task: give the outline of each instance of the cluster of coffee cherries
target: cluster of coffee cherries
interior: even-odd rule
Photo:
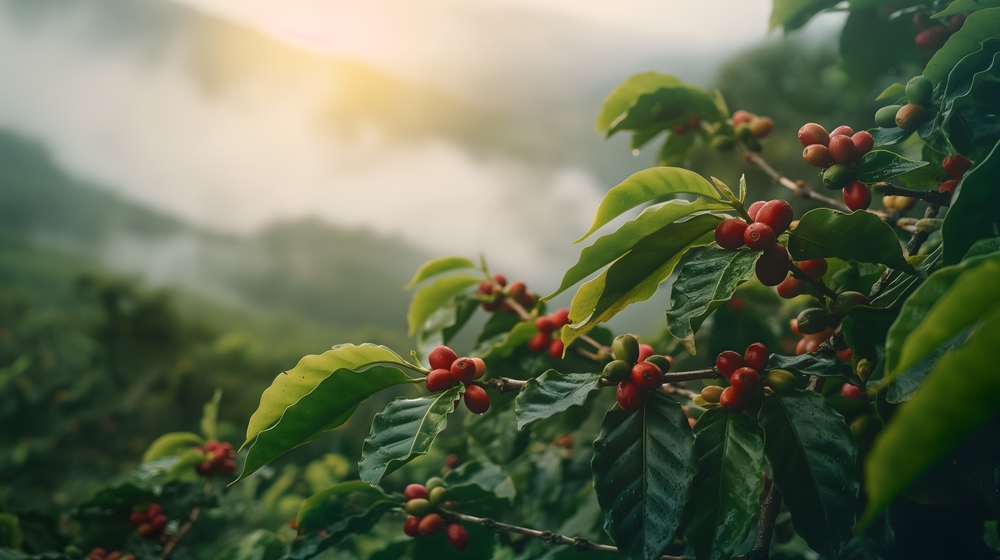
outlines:
[[[746,141],[750,138],[758,140],[767,136],[772,132],[775,123],[770,117],[760,117],[748,111],[743,110],[739,110],[733,113],[732,118],[735,136],[742,141]]]
[[[777,285],[776,289],[779,296],[785,299],[792,299],[804,293],[808,284],[807,281],[797,278],[790,274]],[[815,279],[821,278],[828,271],[828,264],[826,260],[821,258],[796,262],[795,265],[810,278]]]
[[[489,397],[484,388],[478,385],[472,384],[474,380],[482,378],[486,372],[486,363],[480,358],[459,358],[453,350],[446,346],[438,346],[431,351],[428,357],[431,370],[426,377],[425,382],[426,389],[431,392],[437,392],[449,389],[459,383],[465,384],[464,402],[470,411],[477,414],[483,414],[489,409],[490,403]]]
[[[196,466],[196,471],[199,475],[207,477],[213,476],[219,474],[230,474],[234,472],[236,468],[235,456],[236,454],[231,444],[220,442],[216,440],[209,440],[204,447],[199,446],[194,449],[203,454],[206,459]]]
[[[946,42],[950,35],[961,29],[967,18],[967,13],[953,14],[947,21],[938,21],[931,18],[932,12],[920,11],[913,14],[912,22],[917,32],[913,42],[921,50],[937,50]]]
[[[685,122],[674,125],[671,129],[671,133],[678,135],[684,134],[699,127],[701,122],[700,117],[692,116],[685,121]]]
[[[518,313],[510,303],[512,300],[526,310],[534,308],[538,300],[537,295],[527,289],[526,284],[522,281],[515,281],[508,286],[508,282],[505,276],[501,274],[495,274],[492,281],[484,280],[478,285],[477,297],[481,302],[482,309],[488,312],[492,312],[498,309],[509,315],[514,315]]]
[[[726,219],[719,223],[715,231],[715,242],[724,249],[737,249],[745,245],[751,249],[763,252],[756,264],[755,272],[761,283],[767,286],[776,286],[785,278],[789,268],[789,258],[787,250],[776,240],[793,222],[793,212],[789,203],[783,200],[756,201],[746,211],[753,221],[752,225],[741,219]]]
[[[143,538],[157,538],[161,537],[168,522],[168,518],[164,515],[163,508],[158,504],[152,503],[144,510],[133,510],[129,515],[129,521],[132,526],[136,528],[136,532]]]
[[[907,130],[914,130],[926,122],[931,117],[930,104],[933,94],[933,84],[931,80],[921,75],[910,79],[906,85],[905,90],[907,104],[903,105],[894,104],[883,107],[875,113],[875,124],[882,128],[890,128],[897,127]]]
[[[798,139],[804,147],[803,156],[804,161],[811,166],[823,169],[822,178],[823,185],[832,190],[842,190],[843,201],[853,211],[867,209],[871,202],[871,191],[867,185],[854,179],[853,164],[870,151],[874,145],[874,137],[866,131],[855,131],[845,124],[837,127],[829,134],[824,127],[816,123],[807,123],[798,130]]]
[[[938,186],[938,192],[944,192],[953,193],[964,175],[972,165],[972,162],[960,154],[954,156],[946,156],[941,163],[944,170],[950,178],[942,183]]]
[[[95,547],[88,553],[87,557],[91,560],[135,560],[135,555],[128,553],[124,554],[120,551],[116,550],[109,553],[104,547]]]
[[[846,291],[839,294],[831,309],[827,309],[816,307],[804,309],[791,323],[792,332],[803,337],[796,345],[796,355],[814,352],[822,342],[832,335],[837,324],[839,324],[850,310],[858,306],[870,305],[869,298],[860,292]],[[838,357],[843,361],[850,361],[853,355],[849,348],[838,351]]]
[[[725,351],[719,354],[716,360],[716,370],[729,381],[730,386],[725,388],[710,386],[704,389],[701,397],[711,404],[713,398],[722,408],[735,412],[742,412],[746,404],[747,398],[756,392],[760,385],[761,376],[765,373],[769,358],[768,348],[761,343],[757,342],[750,345],[742,356],[734,351]]]
[[[902,214],[912,209],[917,204],[917,199],[910,197],[898,195],[887,195],[882,198],[883,207],[887,210],[897,213]]]
[[[438,508],[442,505],[454,506],[453,502],[445,502],[447,491],[441,478],[436,477],[427,481],[426,485],[422,484],[410,484],[404,489],[405,509],[410,515],[404,523],[404,533],[411,537],[417,537],[433,535],[443,530],[448,541],[451,545],[460,551],[464,550],[469,544],[469,536],[466,530],[459,522],[446,522]]]
[[[554,359],[561,359],[564,351],[564,344],[558,336],[553,336],[559,332],[562,327],[570,323],[568,309],[562,308],[548,315],[539,317],[535,321],[535,327],[539,331],[528,343],[529,350],[536,352],[542,352],[547,350],[550,356]]]
[[[655,390],[662,386],[665,374],[673,364],[673,358],[669,356],[657,355],[650,345],[640,344],[634,336],[626,334],[616,337],[612,343],[612,352],[614,359],[605,366],[602,376],[611,382],[617,383],[616,395],[618,406],[625,411],[631,411],[641,407],[645,399],[645,391]]]

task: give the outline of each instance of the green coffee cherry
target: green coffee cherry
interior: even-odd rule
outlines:
[[[639,344],[636,338],[626,333],[615,338],[612,343],[612,351],[616,360],[623,360],[631,365],[637,362],[639,354]]]
[[[632,364],[623,360],[614,360],[606,365],[601,375],[610,381],[617,382],[622,381],[630,377],[631,373]]]
[[[447,492],[446,488],[440,486],[435,488],[430,491],[429,499],[430,505],[437,506],[442,503]]]
[[[882,128],[895,128],[896,126],[895,120],[897,112],[902,108],[902,105],[889,105],[878,110],[875,115],[875,121],[876,125]]]
[[[432,477],[425,482],[425,486],[429,491],[436,488],[445,486],[443,479],[439,477]]]
[[[737,138],[741,141],[746,142],[752,138],[752,132],[750,128],[746,123],[743,123],[737,126],[736,126],[734,130],[736,138]]]
[[[874,369],[874,365],[867,359],[862,359],[858,361],[856,368],[856,372],[861,380],[867,383]]]
[[[858,292],[847,291],[840,294],[837,299],[834,310],[838,313],[846,314],[852,309],[860,305],[869,305],[869,300],[865,295]]]
[[[820,333],[830,326],[831,321],[831,317],[825,310],[818,308],[809,308],[801,312],[797,318],[797,329],[804,335]]]
[[[731,136],[721,136],[714,136],[708,145],[713,149],[721,151],[728,151],[734,148],[737,140]]]
[[[767,384],[777,393],[782,393],[792,389],[796,383],[796,376],[790,371],[779,369],[768,371],[766,378]]]
[[[414,516],[421,517],[429,513],[434,508],[428,499],[416,498],[407,501],[405,507],[406,512]]]
[[[745,144],[748,149],[754,152],[761,152],[763,148],[762,142],[755,138],[751,138],[747,140],[746,139]]]
[[[707,403],[718,403],[725,388],[718,386],[706,386],[701,392],[699,396],[701,400],[703,400]]]
[[[839,164],[834,164],[825,170],[823,174],[822,179],[824,186],[832,190],[838,190],[844,188],[851,179],[851,172],[845,165]]]
[[[645,361],[653,364],[660,368],[662,372],[666,373],[670,370],[671,366],[671,362],[664,356],[660,355],[654,355],[647,357]]]
[[[921,75],[913,78],[906,84],[905,92],[909,103],[921,105],[926,105],[930,101],[933,94],[933,85],[931,80]]]

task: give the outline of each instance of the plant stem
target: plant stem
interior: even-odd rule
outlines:
[[[838,294],[824,284],[821,279],[816,279],[809,276],[805,273],[796,265],[790,261],[789,266],[792,275],[796,278],[807,282],[817,290],[833,301],[837,301]]]
[[[470,523],[478,524],[489,530],[509,532],[539,539],[550,544],[572,546],[581,551],[594,551],[618,553],[618,549],[613,546],[596,543],[580,537],[572,537],[555,533],[551,531],[542,531],[499,522],[489,518],[484,518],[451,512],[447,512],[451,518]],[[657,560],[696,560],[695,558],[684,556],[677,556],[663,555]]]
[[[872,190],[884,195],[904,196],[925,201],[933,205],[940,206],[949,206],[952,194],[948,192],[940,192],[936,190],[922,190],[912,189],[883,182],[871,185]]]
[[[164,546],[163,550],[160,555],[160,559],[165,559],[170,555],[177,544],[186,534],[191,528],[196,521],[200,513],[200,507],[195,505],[190,512],[187,520],[170,539]],[[205,483],[202,493],[208,495],[212,487],[212,483],[210,480]]]
[[[769,550],[775,522],[780,511],[782,496],[780,492],[772,482],[764,501],[761,506],[754,543],[749,553],[745,556],[745,560],[767,560],[769,556]]]
[[[664,373],[664,385],[686,381],[699,379],[720,378],[719,373],[713,368],[708,369],[680,372]],[[526,380],[520,380],[504,377],[500,377],[484,381],[480,384],[494,388],[503,393],[520,391],[527,382]],[[602,381],[602,386],[614,386],[617,384],[606,379]]]

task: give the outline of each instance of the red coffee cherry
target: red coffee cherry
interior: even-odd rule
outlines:
[[[719,223],[715,230],[715,240],[718,245],[724,249],[736,249],[744,245],[744,233],[748,226],[746,222],[740,219],[726,219]]]
[[[736,352],[728,350],[718,354],[715,365],[721,375],[728,379],[735,371],[742,367],[746,367],[746,362],[742,356]]]
[[[132,511],[129,515],[129,520],[130,524],[137,528],[140,525],[145,524],[149,522],[149,518],[145,513],[138,511]]]
[[[755,266],[755,272],[758,279],[764,286],[775,286],[781,283],[788,273],[790,260],[786,249],[782,245],[775,243],[763,251]]]
[[[851,137],[856,149],[856,153],[858,157],[862,156],[870,151],[874,146],[874,137],[868,132],[863,130],[856,133]]]
[[[529,341],[528,346],[529,350],[536,352],[540,352],[544,351],[549,347],[551,339],[551,333],[543,333],[541,332],[537,334]]]
[[[450,373],[455,380],[465,384],[469,383],[475,378],[476,372],[476,364],[469,358],[461,358],[454,361],[450,368]]]
[[[844,187],[842,195],[845,203],[851,211],[865,210],[870,206],[871,200],[871,193],[868,186],[858,181],[851,181]]]
[[[116,550],[111,552],[107,554],[105,560],[118,560],[122,557],[122,553],[121,552]]]
[[[745,405],[745,400],[742,394],[733,387],[727,387],[722,393],[720,397],[719,403],[722,408],[734,412],[741,412]]]
[[[551,358],[554,359],[562,359],[564,350],[564,344],[562,340],[558,339],[553,339],[550,344],[548,351]]]
[[[510,297],[514,297],[516,298],[526,293],[527,290],[526,285],[523,281],[516,281],[506,288],[506,292]]]
[[[760,384],[760,380],[759,373],[754,369],[747,366],[736,371],[730,379],[732,389],[744,396],[749,395],[756,391]]]
[[[429,373],[425,379],[425,387],[430,392],[439,392],[451,388],[456,382],[449,369],[435,369]]]
[[[436,513],[431,513],[421,519],[418,525],[418,533],[423,536],[434,534],[442,530],[444,526],[444,522],[441,516]]]
[[[637,409],[642,406],[644,399],[643,391],[631,380],[624,380],[617,385],[616,396],[618,406],[624,411],[629,412]]]
[[[814,144],[806,147],[803,151],[803,158],[805,162],[811,166],[819,168],[826,168],[835,163],[833,158],[826,145],[818,144]]]
[[[779,235],[787,230],[793,220],[793,211],[791,206],[786,200],[771,200],[762,206],[754,220],[758,223],[764,223],[771,227],[775,235]]]
[[[639,349],[638,362],[643,362],[649,357],[655,354],[655,351],[651,345],[645,344],[639,344]]]
[[[664,375],[661,369],[654,364],[647,362],[640,362],[633,366],[631,374],[632,380],[640,389],[649,390],[653,390],[659,388],[663,383]]]
[[[801,144],[806,147],[817,145],[827,146],[831,137],[824,127],[816,123],[807,123],[800,128],[798,132],[798,138]]]
[[[753,138],[758,139],[764,138],[772,132],[774,125],[774,121],[768,117],[759,117],[751,120],[748,124]]]
[[[163,510],[162,506],[156,503],[151,503],[147,508],[146,513],[148,517],[152,518],[163,514]]]
[[[842,135],[850,137],[854,135],[854,130],[850,126],[842,125],[835,128],[830,134],[831,139],[835,136]]]
[[[748,123],[757,116],[756,115],[747,111],[743,110],[738,110],[734,112],[732,117],[734,126],[741,124]]]
[[[938,186],[938,191],[944,193],[954,193],[958,185],[959,180],[955,179],[950,179],[945,181]]]
[[[495,283],[502,287],[506,287],[507,283],[507,278],[503,275],[498,273],[494,275],[493,279]]]
[[[932,24],[930,16],[927,12],[920,11],[914,13],[912,17],[912,21],[913,25],[917,30],[921,30],[925,29]]]
[[[464,401],[468,409],[475,414],[483,414],[488,411],[490,404],[490,400],[486,390],[477,385],[470,385],[465,388]]]
[[[839,361],[846,362],[851,362],[853,358],[853,351],[849,348],[845,348],[845,349],[837,351],[837,356]]]
[[[966,20],[968,16],[964,13],[958,13],[960,14],[955,14],[949,19],[948,24],[948,32],[954,33],[958,31],[963,27]]]
[[[414,483],[406,486],[403,493],[404,499],[408,501],[412,499],[429,499],[429,492],[425,485]]]
[[[817,279],[825,275],[828,269],[828,262],[823,258],[802,261],[798,261],[797,265],[806,275],[813,279]]]
[[[413,516],[409,516],[404,523],[403,529],[405,534],[411,537],[416,537],[420,535],[418,528],[421,518]]]
[[[570,324],[569,314],[570,310],[565,308],[561,308],[555,312],[550,315],[552,321],[556,328],[560,328],[563,326]]]
[[[457,354],[453,350],[446,346],[438,346],[431,351],[428,357],[431,370],[442,369],[450,369],[452,365],[458,358]]]
[[[750,345],[745,351],[744,360],[749,367],[759,372],[764,372],[769,361],[769,352],[766,346],[761,343],[757,342]]]
[[[972,167],[972,162],[960,154],[956,154],[954,157],[950,156],[946,156],[942,162],[942,166],[945,172],[953,179],[961,179],[968,170]]]
[[[554,331],[556,327],[551,317],[547,316],[541,316],[536,319],[534,323],[537,330],[544,333],[550,333]]]
[[[747,208],[747,212],[751,219],[754,220],[756,219],[756,216],[759,211],[767,201],[758,201],[753,203]]]
[[[756,222],[747,227],[743,236],[744,241],[748,247],[754,250],[763,250],[774,244],[776,237],[775,232],[768,224],[760,222]],[[762,208],[758,216],[765,210]]]
[[[161,533],[167,524],[168,522],[168,518],[162,514],[151,519],[150,525],[155,533]]]
[[[858,400],[863,399],[862,392],[860,388],[849,383],[845,383],[842,387],[841,394],[844,398]]]
[[[831,136],[829,147],[830,154],[835,162],[843,164],[854,162],[858,157],[857,149],[850,136],[844,135]]]
[[[789,275],[776,287],[778,295],[785,299],[792,299],[804,293],[806,289],[806,283],[803,281]]]
[[[531,310],[537,303],[537,297],[532,291],[527,291],[523,294],[519,295],[514,298],[525,310]]]
[[[818,349],[819,344],[821,343],[821,339],[812,336],[808,336],[799,340],[796,346],[796,355],[801,355],[814,352]]]
[[[455,548],[460,551],[463,551],[469,545],[469,535],[462,525],[456,523],[448,525],[445,532],[448,542]]]
[[[144,538],[150,538],[158,536],[159,532],[154,529],[151,524],[143,524],[136,529],[137,534]]]
[[[948,36],[948,32],[945,27],[938,25],[934,25],[919,32],[916,36],[914,42],[917,47],[924,50],[938,50],[947,40]]]
[[[489,296],[493,294],[494,288],[493,283],[487,280],[485,280],[479,283],[477,293],[482,296]]]

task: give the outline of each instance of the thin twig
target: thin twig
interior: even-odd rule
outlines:
[[[170,539],[164,546],[164,548],[160,555],[160,559],[165,559],[170,555],[177,544],[186,534],[191,528],[196,521],[200,513],[200,507],[195,505],[190,512],[187,520]],[[203,489],[203,494],[207,494],[211,491],[212,485],[212,481],[207,480]]]
[[[679,372],[672,372],[664,374],[664,386],[674,383],[699,379],[719,378],[720,375],[717,370],[713,368],[697,370]],[[511,392],[517,392],[521,390],[527,382],[526,380],[520,380],[504,377],[499,377],[482,382],[481,385],[489,386],[496,389],[502,393]],[[604,379],[601,384],[604,386],[616,386],[614,382]],[[674,391],[678,394],[683,394],[679,391]]]
[[[774,528],[775,522],[780,511],[782,496],[780,492],[772,482],[765,498],[761,506],[754,543],[749,553],[745,556],[746,560],[767,560],[769,556],[770,543]]]
[[[613,546],[596,543],[581,537],[572,537],[555,533],[551,531],[539,531],[534,529],[502,523],[490,518],[483,518],[452,512],[447,512],[451,518],[466,522],[478,524],[489,530],[509,532],[539,539],[553,545],[563,545],[572,546],[581,551],[594,551],[616,553],[620,552]],[[663,555],[657,560],[696,560],[695,558],[684,556],[677,556]]]

